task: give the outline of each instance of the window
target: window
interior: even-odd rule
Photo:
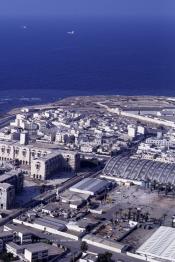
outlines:
[[[2,153],[6,152],[5,151],[5,147],[2,147],[1,150]]]
[[[10,148],[7,148],[7,153],[10,154]]]
[[[25,157],[27,153],[25,148],[22,152],[22,155]]]
[[[38,151],[37,156],[40,157],[41,155],[41,151]]]
[[[15,150],[15,154],[18,155],[19,153],[19,149],[17,147]]]
[[[40,168],[40,162],[37,162],[36,165],[36,169],[39,170]]]
[[[31,151],[33,152],[31,153],[34,158],[35,155],[35,151]]]

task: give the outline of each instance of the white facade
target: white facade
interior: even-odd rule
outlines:
[[[0,183],[0,209],[6,210],[12,208],[14,206],[15,194],[15,190],[14,186],[11,185],[6,183]]]
[[[144,136],[145,132],[145,127],[141,126],[138,126],[137,131],[139,134],[143,134]]]
[[[41,261],[47,261],[48,259],[48,249],[43,246],[43,248],[41,243],[41,245],[37,245],[36,243],[35,248],[31,248],[31,247],[25,249],[24,252],[24,256],[26,260],[30,262]]]
[[[49,176],[61,166],[62,158],[62,156],[57,153],[53,154],[50,154],[47,156],[40,158],[33,159],[31,163],[31,177],[43,180],[47,179]]]
[[[28,143],[28,132],[24,131],[20,134],[20,144],[23,145],[27,145]]]
[[[128,125],[128,135],[130,138],[134,138],[136,135],[136,127],[132,125]]]
[[[125,246],[124,245],[119,243],[115,241],[112,241],[98,237],[94,235],[89,234],[84,237],[83,236],[83,241],[87,242],[89,244],[97,247],[102,248],[105,250],[111,251],[117,253],[121,253],[124,249]]]
[[[14,160],[19,161],[20,164],[25,165],[31,166],[31,176],[38,179],[44,179],[50,175],[54,171],[58,168],[61,170],[66,171],[77,170],[79,166],[79,155],[74,152],[61,150],[57,149],[47,148],[47,145],[35,145],[37,144],[31,145],[21,145],[16,142],[10,142],[0,141],[0,161],[5,161]],[[37,161],[41,168],[38,170]]]

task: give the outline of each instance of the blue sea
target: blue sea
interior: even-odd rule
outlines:
[[[0,19],[0,112],[8,110],[13,107],[30,104],[50,102],[67,96],[84,95],[158,95],[175,96],[175,20],[170,19],[150,18],[119,17],[111,18],[72,18],[66,19],[62,18],[52,19],[20,18]],[[73,30],[74,34],[66,33]]]

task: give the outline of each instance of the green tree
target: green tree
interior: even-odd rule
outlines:
[[[82,252],[86,252],[88,249],[88,245],[86,241],[82,241],[81,244],[81,246],[80,247]]]
[[[99,254],[97,260],[97,262],[113,262],[112,258],[112,254],[110,252],[106,252],[103,254]]]

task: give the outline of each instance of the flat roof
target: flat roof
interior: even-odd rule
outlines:
[[[50,150],[52,152],[57,151],[55,152],[74,155],[78,154],[77,153],[77,151],[69,150],[65,150],[67,149],[61,148],[58,144],[54,144],[47,142],[49,143],[37,143],[39,142],[30,143],[26,145],[22,145],[18,142],[20,141],[13,141],[15,140],[9,141],[5,141],[7,140],[0,139],[0,145],[12,145],[17,146],[22,148],[26,148],[36,150],[37,148],[37,150],[41,149]]]
[[[9,172],[5,173],[1,175],[0,176],[0,183],[1,183],[7,179],[9,179],[19,174],[17,173],[12,172]]]
[[[16,250],[22,250],[25,248],[21,245],[19,245],[14,242],[10,242],[6,244],[8,246]]]
[[[25,245],[22,247],[26,247],[24,248],[31,252],[35,252],[44,251],[49,249],[49,246],[47,246],[43,243],[36,243],[32,244]]]
[[[45,156],[33,158],[35,159],[32,160],[37,161],[44,161],[44,162],[48,161],[48,160],[58,156],[61,156],[61,153],[57,151],[58,152],[53,152],[49,153]]]
[[[26,226],[20,225],[8,224],[4,226],[14,232],[17,232],[25,234],[25,233],[30,234],[32,234],[29,228],[25,227]]]
[[[161,260],[161,259],[165,259],[172,262],[173,261],[175,261],[175,228],[161,226],[145,243],[138,248],[136,252],[140,254],[157,258]]]
[[[31,252],[36,252],[40,250],[43,251],[48,250],[48,256],[58,255],[63,253],[64,252],[63,248],[57,247],[54,246],[46,243],[36,243],[32,244],[28,244],[21,246],[27,250],[29,250]]]
[[[37,224],[47,227],[50,227],[60,231],[64,231],[66,228],[66,224],[68,224],[63,221],[59,220],[49,217],[44,217],[42,218],[38,218],[34,220],[34,223]]]
[[[95,242],[100,243],[104,245],[119,249],[120,250],[122,250],[125,246],[125,245],[118,242],[102,238],[92,234],[88,234],[90,235],[85,235],[87,236],[83,237],[83,240],[89,240]]]
[[[6,189],[7,189],[14,186],[10,185],[12,184],[6,183],[0,183],[0,188],[3,189],[1,188]]]
[[[12,230],[10,231],[6,231],[0,232],[0,239],[2,237],[9,236],[13,236],[13,231]]]
[[[57,202],[52,202],[50,203],[49,203],[43,207],[42,206],[42,210],[50,211],[51,212],[57,210],[59,207],[59,203]]]
[[[72,192],[68,190],[65,191],[60,195],[61,199],[67,202],[73,203],[76,202],[81,202],[88,199],[89,197],[90,196],[80,193]]]

